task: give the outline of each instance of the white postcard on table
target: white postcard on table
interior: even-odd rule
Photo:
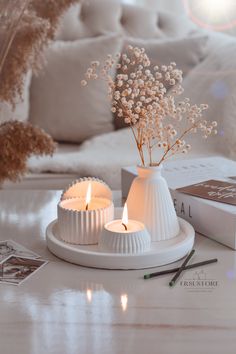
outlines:
[[[0,241],[0,263],[4,261],[7,258],[12,255],[23,257],[32,258],[40,258],[40,255],[39,255],[23,246],[16,242],[12,240],[3,240],[5,241]]]
[[[41,259],[36,259],[23,257],[19,257],[12,255],[0,263],[0,284],[19,285],[23,282],[49,262]]]

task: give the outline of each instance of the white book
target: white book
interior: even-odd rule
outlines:
[[[236,176],[236,162],[220,156],[207,157],[179,160],[169,161],[164,164],[163,175],[167,181],[175,207],[178,216],[186,220],[192,224],[196,231],[229,247],[236,250],[236,206],[195,197],[182,193],[175,189],[212,179],[234,182],[230,177]],[[122,197],[126,199],[132,182],[137,173],[136,166],[122,168]]]

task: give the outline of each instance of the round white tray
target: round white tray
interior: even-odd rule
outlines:
[[[98,249],[98,245],[74,245],[66,243],[58,236],[57,229],[57,219],[48,225],[46,232],[46,239],[49,250],[55,255],[62,259],[71,263],[94,268],[113,269],[141,269],[162,266],[178,260],[185,256],[192,248],[194,243],[195,232],[192,226],[183,219],[179,218],[180,227],[180,231],[179,235],[172,239],[166,241],[152,242],[150,250],[146,252],[132,255],[112,253],[105,253]]]

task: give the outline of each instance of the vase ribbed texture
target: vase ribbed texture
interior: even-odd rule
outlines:
[[[114,206],[112,202],[108,207],[101,209],[94,210],[88,211],[78,211],[66,209],[58,205],[58,228],[59,234],[62,240],[69,243],[74,244],[86,245],[93,244],[97,244],[99,240],[102,231],[105,224],[113,220],[114,216]]]
[[[99,244],[101,251],[108,252],[126,254],[135,254],[144,252],[150,249],[150,236],[147,232],[147,230],[142,230],[127,234],[121,233],[114,233],[107,230],[106,229],[102,232]]]
[[[128,197],[127,202],[130,218],[143,222],[147,228],[152,241],[161,241],[170,239],[178,235],[180,229],[178,220],[170,193],[165,179],[161,175],[161,166],[157,167],[152,167],[148,168],[142,167],[138,167],[138,177],[135,178],[131,186]]]

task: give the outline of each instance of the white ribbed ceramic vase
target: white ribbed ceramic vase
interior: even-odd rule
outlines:
[[[161,174],[162,166],[154,167],[137,167],[138,175],[133,181],[128,195],[127,204],[130,218],[144,223],[151,237],[152,242],[170,239],[178,235],[179,231],[180,231],[178,219],[176,214],[171,196],[166,181]]]

